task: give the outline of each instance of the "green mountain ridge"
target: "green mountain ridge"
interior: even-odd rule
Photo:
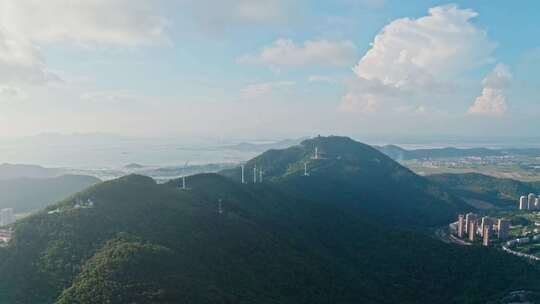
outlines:
[[[427,176],[428,179],[439,184],[448,191],[459,197],[466,199],[473,199],[490,203],[497,207],[506,208],[517,208],[517,206],[520,196],[540,192],[540,184],[535,182],[524,182],[507,178],[501,178],[475,173],[465,173],[461,174],[440,174]]]
[[[349,138],[333,136],[334,137],[320,137],[303,141],[300,145],[282,150],[270,150],[244,164],[249,183],[253,177],[252,168],[256,167],[264,171],[264,177],[281,184],[302,196],[309,196],[312,200],[334,201],[339,204],[343,204],[360,212],[366,212],[379,217],[388,217],[392,222],[410,225],[421,225],[434,226],[446,223],[457,216],[458,211],[471,209],[466,203],[444,191],[439,185],[412,172],[370,146],[355,141]],[[241,181],[241,169],[237,168],[221,173],[237,181]],[[321,159],[313,159],[316,147],[320,151]],[[309,177],[303,176],[306,163],[308,167]]]
[[[356,172],[373,172],[373,181],[399,185],[408,180],[426,182],[377,152],[343,138],[331,138],[332,144],[353,145],[357,149],[345,154],[350,147],[342,149],[339,156],[347,162],[330,166],[325,162],[308,178],[304,178],[296,167],[305,158],[297,159],[303,152],[308,158],[311,143],[317,144],[328,159],[331,152],[322,142],[308,141],[304,153],[298,146],[281,152],[271,151],[247,163],[267,161],[267,181],[259,184],[243,184],[218,174],[202,174],[187,177],[189,190],[179,189],[180,179],[159,185],[149,177],[133,175],[95,185],[16,223],[14,236],[8,247],[0,249],[0,303],[307,303],[484,303],[496,300],[516,289],[535,289],[540,281],[539,267],[493,249],[449,245],[434,239],[415,222],[407,226],[395,221],[397,216],[381,217],[378,211],[368,212],[372,206],[357,208],[356,195],[373,195],[360,190],[378,187],[363,185],[369,178]],[[384,201],[384,209],[391,203],[404,206],[387,213],[405,212],[413,204],[403,202],[414,198],[395,194],[395,201]],[[433,217],[424,223],[434,223],[442,219],[438,206],[447,204],[438,200]],[[90,200],[95,204],[78,209],[75,204]],[[361,164],[354,165],[356,153],[367,153],[357,157]],[[340,183],[328,183],[324,179],[335,179]],[[222,173],[233,176],[237,169]],[[383,172],[371,171],[375,169],[391,168]]]

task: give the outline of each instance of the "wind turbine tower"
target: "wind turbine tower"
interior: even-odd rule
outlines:
[[[186,175],[185,175],[186,173],[189,162],[190,161],[186,161],[185,165],[184,166],[183,173],[184,175],[182,177],[182,189],[185,190],[187,189],[186,182]]]
[[[253,178],[254,184],[257,183],[257,168],[258,167],[254,166],[253,171]]]
[[[241,165],[241,183],[244,184],[245,184],[245,165]]]
[[[259,182],[262,183],[263,181],[263,171],[261,168],[259,171]]]
[[[319,159],[318,147],[315,147],[315,154],[314,159],[317,159],[315,160]]]
[[[309,163],[305,162],[304,165],[304,176],[309,176],[307,165]]]

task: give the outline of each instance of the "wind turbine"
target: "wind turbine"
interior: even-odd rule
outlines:
[[[255,185],[257,182],[257,168],[258,167],[254,166],[253,171],[253,179]]]
[[[312,158],[312,159],[317,160],[320,158],[319,154],[318,147],[315,147],[315,152],[313,157]]]
[[[307,166],[308,164],[306,161],[304,164],[304,176],[309,176],[308,170]]]
[[[186,172],[188,165],[189,161],[186,161],[183,172],[185,174],[182,177],[182,189],[185,190],[187,189],[186,182]]]
[[[243,184],[247,183],[245,181],[245,165],[241,165],[241,183]]]

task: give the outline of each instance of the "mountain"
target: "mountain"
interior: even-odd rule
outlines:
[[[520,196],[540,192],[540,183],[528,183],[506,178],[500,178],[474,173],[465,173],[463,174],[442,174],[427,176],[428,179],[439,184],[455,195],[467,200],[472,200],[478,202],[484,202],[485,206],[493,205],[494,207],[509,208],[516,208],[519,200]]]
[[[245,166],[249,182],[253,179],[252,167],[264,170],[264,178],[283,185],[299,195],[308,197],[313,200],[321,200],[333,203],[378,217],[383,217],[392,222],[409,225],[431,226],[444,224],[456,217],[458,212],[470,208],[466,203],[442,190],[439,185],[419,176],[378,151],[372,147],[355,141],[349,138],[333,136],[334,137],[319,137],[304,141],[299,145],[281,150],[270,150],[247,162]],[[241,169],[223,170],[224,175],[236,181],[241,181]],[[320,159],[313,159],[316,147],[320,154]],[[309,171],[309,177],[303,176],[306,163]]]
[[[343,138],[332,137],[309,140],[296,147],[280,151],[270,151],[247,163],[263,166],[267,173],[264,183],[240,184],[234,169],[219,174],[203,174],[187,177],[189,190],[178,189],[179,179],[161,185],[148,177],[132,175],[98,184],[14,224],[14,236],[8,246],[0,249],[0,303],[300,303],[484,303],[505,297],[510,291],[536,288],[540,282],[540,271],[538,267],[495,249],[472,246],[462,247],[440,242],[418,226],[406,226],[394,221],[398,216],[385,217],[370,211],[372,204],[367,201],[369,195],[383,195],[381,181],[404,187],[406,181],[430,184],[368,146]],[[420,194],[424,187],[420,186],[405,195],[394,195],[394,200],[380,203],[393,214],[393,203],[398,211],[407,213],[417,199],[407,194]],[[302,154],[311,155],[315,144],[325,159],[315,161],[309,178],[301,176]],[[459,208],[460,204],[438,199],[427,207],[436,214],[426,222],[440,220],[440,210]],[[349,179],[348,188],[337,184]],[[356,201],[355,195],[366,195]],[[422,199],[435,197],[423,194]]]
[[[0,180],[14,179],[19,178],[46,178],[55,177],[61,174],[63,170],[59,169],[46,168],[39,166],[34,165],[12,164],[0,164]]]
[[[0,208],[13,208],[16,213],[24,213],[36,210],[41,209],[66,197],[100,182],[100,180],[96,178],[88,176],[70,175],[64,175],[59,177],[47,178],[19,178],[7,180],[0,180]]]
[[[457,157],[477,157],[500,156],[516,155],[521,156],[540,156],[540,149],[536,148],[508,149],[469,148],[459,148],[449,147],[441,148],[421,149],[407,150],[395,145],[386,145],[384,146],[374,146],[379,150],[393,159],[398,161],[416,159],[452,158]]]

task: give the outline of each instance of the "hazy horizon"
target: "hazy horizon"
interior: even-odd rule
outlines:
[[[281,138],[251,138],[237,139],[201,138],[196,141],[172,137],[143,137],[127,136],[105,133],[83,133],[71,134],[48,133],[32,136],[0,140],[0,153],[1,163],[22,164],[31,164],[49,167],[84,168],[88,169],[97,168],[120,168],[131,163],[136,163],[148,166],[181,166],[188,162],[193,165],[217,163],[225,163],[236,164],[248,160],[261,152],[266,148],[260,149],[242,150],[228,147],[241,143],[264,144],[271,144],[286,141],[293,143],[299,143],[301,139],[314,137],[318,135]],[[538,138],[532,137],[527,138],[513,137],[479,137],[437,136],[423,136],[377,136],[363,137],[349,136],[354,139],[372,145],[397,145],[406,149],[439,148],[449,147],[464,148],[482,147],[487,148],[540,148]],[[331,135],[347,136],[346,134],[333,134]]]

